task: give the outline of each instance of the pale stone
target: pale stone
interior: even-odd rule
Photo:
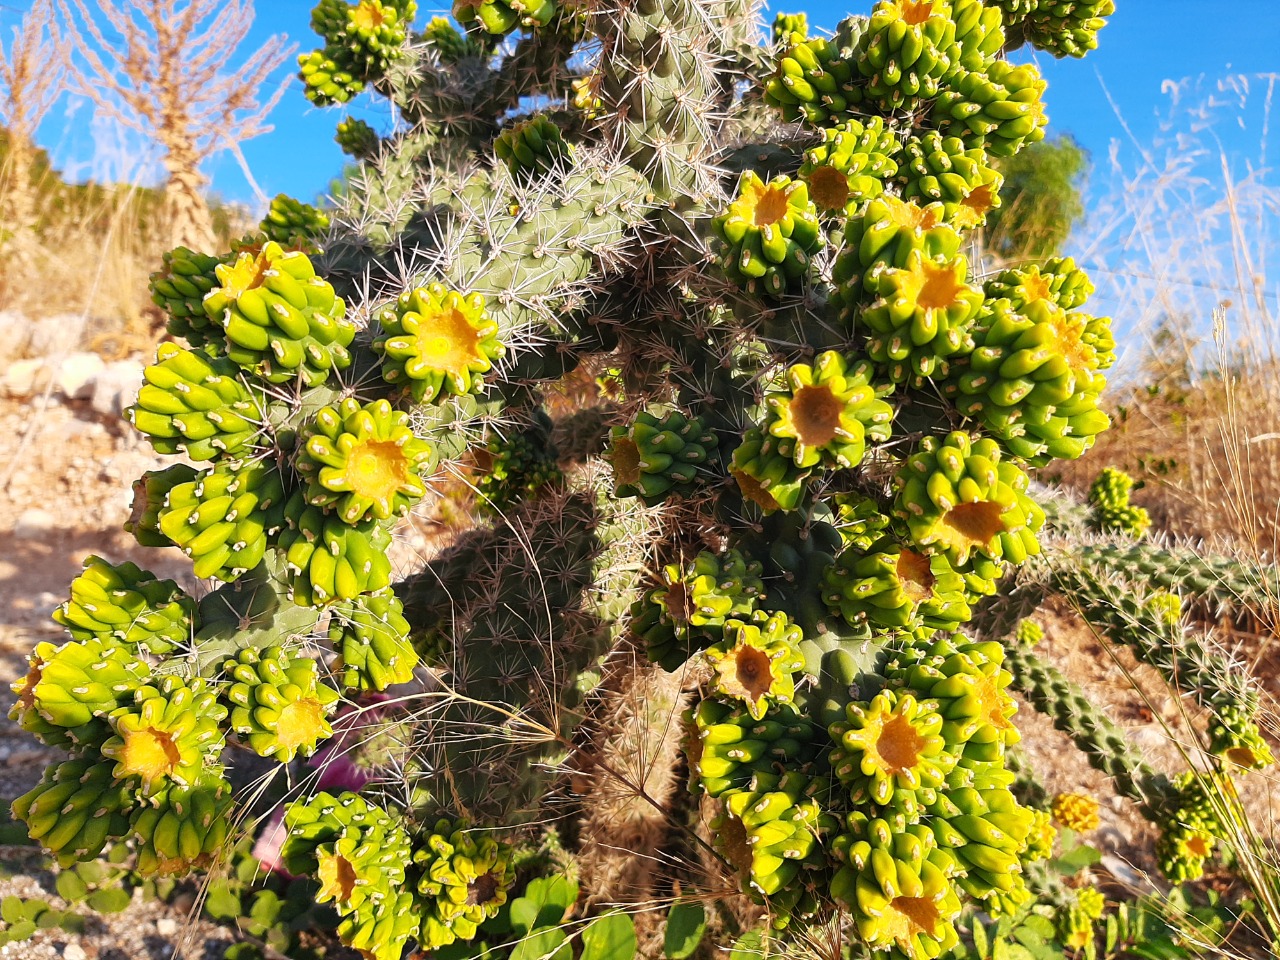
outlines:
[[[14,538],[20,540],[32,540],[44,538],[57,527],[56,517],[48,511],[38,508],[28,508],[19,517],[14,526],[13,533]]]
[[[44,391],[49,383],[51,373],[44,358],[17,361],[11,364],[0,379],[0,393],[15,399],[24,399],[32,397]]]
[[[96,379],[106,369],[106,364],[97,354],[86,352],[78,352],[67,355],[59,364],[55,382],[58,389],[66,398],[76,400],[90,398],[93,392]]]

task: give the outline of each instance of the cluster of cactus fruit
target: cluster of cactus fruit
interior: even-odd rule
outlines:
[[[152,284],[170,327],[129,419],[159,452],[189,459],[141,478],[128,528],[144,546],[178,546],[215,586],[198,599],[132,565],[91,558],[57,617],[72,639],[35,649],[13,713],[29,732],[69,754],[13,809],[65,864],[131,843],[146,870],[176,874],[210,865],[236,824],[255,814],[251,755],[290,770],[335,733],[340,702],[370,714],[368,735],[284,787],[284,864],[339,914],[342,940],[375,960],[399,959],[407,943],[466,957],[470,940],[540,927],[507,902],[554,871],[608,872],[576,823],[637,758],[600,758],[598,743],[625,744],[666,759],[665,780],[636,790],[711,868],[729,873],[778,938],[832,921],[859,950],[923,960],[955,948],[963,906],[1010,914],[1035,898],[1033,862],[1049,854],[1048,814],[1018,801],[1007,754],[1018,738],[1013,689],[1056,719],[1141,808],[1169,826],[1169,868],[1190,877],[1198,838],[1215,828],[1192,784],[1167,781],[1136,757],[1116,728],[1014,634],[1016,621],[1048,590],[1086,598],[1084,613],[1179,684],[1199,684],[1223,762],[1253,769],[1271,760],[1253,721],[1258,695],[1163,594],[1130,591],[1113,569],[1125,556],[1078,551],[1080,516],[1033,486],[1028,469],[1082,454],[1109,423],[1098,402],[1115,354],[1108,320],[1082,312],[1092,285],[1069,258],[980,276],[964,242],[1001,200],[994,161],[1044,136],[1043,79],[1004,57],[1023,40],[1060,56],[1090,49],[1111,3],[883,0],[827,38],[809,38],[803,17],[780,17],[767,45],[754,6],[729,0],[631,0],[597,7],[516,0],[468,1],[413,35],[413,2],[321,0],[312,21],[325,46],[301,59],[309,99],[343,103],[369,85],[394,101],[408,128],[385,142],[359,121],[343,120],[337,140],[364,164],[329,215],[279,198],[259,233],[223,256],[174,250]],[[390,551],[398,521],[466,460],[481,497],[474,522],[428,558]],[[610,368],[614,394],[565,414],[569,378]],[[329,787],[336,755],[378,753],[352,785]],[[665,713],[609,705],[666,682]],[[619,904],[670,895],[673,878],[652,875]],[[582,846],[544,857],[548,836],[564,833]],[[670,786],[683,751],[692,777],[687,794]]]

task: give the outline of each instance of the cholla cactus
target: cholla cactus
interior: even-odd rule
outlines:
[[[1024,866],[1044,854],[1045,820],[1015,799],[1005,751],[1018,739],[1011,688],[1061,715],[1090,755],[1152,811],[1171,791],[1069,687],[993,625],[1015,593],[1007,579],[1054,542],[1028,467],[1080,455],[1104,425],[1095,408],[1113,351],[1107,320],[1081,312],[1087,281],[1066,261],[982,281],[961,249],[1001,190],[992,161],[1044,136],[1043,79],[999,56],[1009,39],[999,8],[974,0],[882,0],[827,39],[807,39],[801,19],[782,20],[770,47],[752,4],[712,0],[627,0],[606,6],[537,0],[465,0],[454,7],[467,35],[437,20],[411,41],[412,0],[322,0],[312,19],[324,47],[302,59],[308,98],[324,105],[369,89],[391,98],[406,129],[378,142],[349,122],[340,137],[363,161],[315,250],[320,219],[281,202],[260,237],[224,254],[175,251],[153,285],[179,343],[162,344],[130,419],[160,451],[198,462],[144,477],[131,528],[146,545],[179,544],[218,585],[196,600],[139,570],[92,561],[60,615],[72,639],[35,648],[13,712],[24,727],[67,755],[14,810],[66,862],[130,839],[156,871],[200,865],[254,798],[246,751],[288,770],[329,736],[337,698],[380,692],[405,705],[378,749],[377,775],[355,791],[316,794],[307,778],[284,775],[287,869],[314,879],[347,944],[378,960],[480,937],[529,938],[528,955],[556,952],[595,905],[534,900],[538,874],[575,872],[576,847],[604,830],[577,830],[579,773],[671,787],[681,723],[697,812],[664,787],[646,831],[714,824],[716,859],[782,937],[807,937],[820,922],[885,957],[936,958],[955,945],[962,906],[1007,913],[1029,899]],[[1129,642],[1130,616],[1165,624],[1139,652],[1163,670],[1208,679],[1240,763],[1255,700],[1222,680],[1210,647],[1175,650],[1171,605],[1138,595],[1111,626]],[[485,511],[422,554],[390,548],[405,511],[430,508],[436,479],[490,464]],[[618,664],[647,654],[662,671],[669,710],[628,712],[678,733],[617,735]],[[669,776],[618,767],[595,739],[656,748]],[[583,418],[564,415],[603,368],[616,387]],[[1039,38],[1069,15],[1062,4],[1025,20]],[[635,872],[634,905],[662,896],[652,870]]]

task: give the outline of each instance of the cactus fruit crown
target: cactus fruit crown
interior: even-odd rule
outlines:
[[[1004,271],[980,283],[961,247],[1001,193],[993,161],[1044,137],[1043,79],[1001,55],[1020,41],[1067,56],[1093,46],[1110,5],[883,0],[827,38],[809,37],[804,17],[780,18],[766,48],[752,7],[714,0],[656,0],[586,9],[546,0],[459,0],[460,32],[440,18],[412,38],[413,0],[320,0],[311,21],[323,44],[299,59],[307,98],[324,107],[370,90],[394,102],[406,128],[385,139],[347,120],[338,139],[362,164],[332,211],[277,197],[259,231],[223,254],[173,250],[151,285],[177,343],[161,344],[129,419],[159,452],[195,460],[144,476],[129,528],[144,546],[178,545],[220,585],[199,600],[135,567],[92,558],[57,617],[71,639],[36,646],[13,712],[23,727],[66,756],[13,809],[64,863],[131,841],[149,868],[177,871],[205,864],[253,799],[240,761],[246,750],[286,767],[323,748],[325,777],[350,742],[345,697],[387,696],[355,708],[392,737],[370,737],[357,788],[327,790],[287,775],[282,861],[339,914],[339,937],[374,960],[494,936],[564,937],[532,904],[534,884],[600,867],[586,831],[557,829],[570,763],[597,752],[591,738],[662,745],[662,784],[646,779],[665,831],[684,824],[674,788],[683,712],[692,791],[704,796],[743,895],[762,905],[775,936],[800,937],[833,917],[868,948],[922,960],[956,946],[962,906],[1008,914],[1041,893],[1029,864],[1050,844],[1045,817],[1016,800],[1006,748],[1017,740],[1013,688],[1060,723],[1120,788],[1167,827],[1162,860],[1184,875],[1202,864],[1217,826],[1191,786],[1164,784],[1020,632],[1008,643],[1001,604],[1019,574],[1106,598],[1088,610],[1160,670],[1206,683],[1215,751],[1261,764],[1270,757],[1253,721],[1257,692],[1224,679],[1211,645],[1174,648],[1190,625],[1181,599],[1113,600],[1124,553],[1070,553],[1070,569],[1050,565],[1045,497],[1026,470],[1084,453],[1108,421],[1097,405],[1115,351],[1107,319],[1082,312],[1091,285],[1069,259]],[[388,557],[398,519],[456,479],[478,473],[479,507],[424,561]],[[645,710],[615,709],[629,689],[688,667],[687,681],[655,725]],[[551,923],[629,923],[568,902]],[[609,396],[581,396],[603,368],[611,371]],[[655,664],[612,673],[640,647]],[[661,894],[652,878],[637,887],[638,904]],[[1050,504],[1054,535],[1073,515]],[[636,726],[608,733],[608,715]]]

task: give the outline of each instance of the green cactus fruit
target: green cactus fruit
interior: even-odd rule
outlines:
[[[795,441],[776,438],[754,427],[747,430],[740,445],[734,450],[729,471],[736,481],[744,499],[756,504],[766,513],[797,508],[804,491],[804,482],[812,471],[796,467],[792,453]]]
[[[307,99],[317,106],[323,107],[335,104],[345,104],[363,91],[366,83],[356,75],[356,69],[344,55],[344,49],[339,46],[327,46],[326,48],[298,55],[299,74]]]
[[[149,471],[133,483],[133,497],[130,516],[123,525],[125,530],[131,534],[140,545],[150,547],[174,546],[173,542],[159,529],[159,518],[170,490],[181,484],[191,482],[199,475],[199,471],[190,465],[178,463],[159,471]]]
[[[334,140],[345,154],[358,161],[370,160],[377,154],[382,140],[372,126],[359,118],[345,117],[337,126]]]
[[[290,498],[286,508],[287,526],[280,536],[279,547],[285,557],[289,592],[295,602],[307,607],[324,606],[341,601],[353,600],[362,594],[376,592],[389,586],[392,568],[385,553],[392,540],[384,525],[374,521],[365,521],[352,525],[335,516],[329,516],[320,508],[308,505],[301,490]]]
[[[1076,266],[1072,258],[1051,258],[1041,263],[1005,269],[984,283],[984,291],[988,300],[1004,299],[1009,301],[1015,311],[1021,311],[1027,304],[1040,300],[1048,300],[1064,310],[1071,311],[1083,306],[1095,289],[1087,274]],[[1102,368],[1109,368],[1114,362],[1114,343],[1109,352],[1095,343],[1102,359]]]
[[[416,841],[413,860],[421,872],[417,888],[422,904],[419,944],[431,951],[458,941],[468,941],[474,938],[481,923],[495,916],[506,901],[515,876],[512,848],[487,834],[468,829],[464,822],[439,819],[431,831]]]
[[[218,701],[216,694],[202,678],[186,682],[175,676],[157,678],[155,685],[140,688],[135,695],[136,704],[115,711],[109,718],[113,734],[101,747],[102,756],[115,760],[114,776],[137,785],[144,796],[152,796],[169,785],[192,786],[215,760],[223,747],[223,736],[218,724],[227,717],[227,710]]]
[[[454,17],[465,28],[476,22],[486,32],[495,36],[504,36],[521,26],[535,29],[549,25],[556,18],[560,6],[553,0],[454,0],[452,12]]]
[[[832,725],[830,734],[837,745],[832,755],[832,764],[836,775],[847,788],[852,804],[872,803],[895,810],[901,809],[911,820],[916,810],[916,793],[928,802],[956,763],[958,745],[948,744],[943,735],[945,719],[931,702],[918,700],[908,692],[883,690],[868,703],[851,702],[846,706],[845,720]]]
[[[76,641],[116,641],[150,654],[162,655],[188,642],[199,627],[195,601],[173,581],[163,580],[129,562],[113,565],[99,557],[90,555],[83,560],[84,572],[72,581],[69,599],[53,611],[52,618],[65,627]]]
[[[345,0],[320,0],[312,10],[310,16],[310,28],[328,43],[340,42],[344,36],[348,23],[348,15],[353,6]]]
[[[1262,769],[1275,763],[1275,759],[1269,746],[1262,737],[1254,716],[1238,708],[1228,705],[1215,707],[1209,723],[1209,752],[1224,759],[1230,764],[1246,769]]]
[[[479,39],[459,32],[448,18],[436,16],[429,21],[423,32],[423,37],[435,52],[442,63],[453,64],[467,58],[484,56],[487,51],[487,45]]]
[[[807,772],[820,769],[825,762],[825,752],[829,745],[825,731],[790,704],[771,703],[762,719],[756,720],[744,707],[713,698],[705,698],[692,712],[693,729],[686,749],[691,769],[690,788],[716,798],[730,791],[747,789],[759,774],[777,774],[782,771]]]
[[[164,254],[162,269],[151,275],[149,286],[152,302],[167,313],[166,329],[174,336],[184,338],[193,349],[210,345],[217,349],[224,339],[221,329],[210,321],[204,310],[203,299],[218,283],[215,269],[222,261],[217,257],[199,253],[180,246]]]
[[[944,719],[942,734],[948,744],[956,745],[961,761],[988,763],[1002,762],[1006,747],[1019,741],[1020,735],[1013,719],[1018,706],[1007,691],[1013,676],[1003,668],[1004,650],[997,642],[971,643],[961,633],[908,647],[891,661],[886,670],[886,677],[918,697],[934,702]]]
[[[315,207],[297,200],[285,194],[279,194],[271,202],[268,212],[259,225],[260,232],[268,239],[284,246],[312,241],[327,231],[330,223],[328,215]]]
[[[951,362],[972,351],[974,322],[983,304],[981,289],[968,283],[968,261],[962,255],[927,257],[920,251],[913,251],[903,268],[889,268],[881,271],[874,281],[877,299],[861,313],[861,322],[870,331],[865,350],[870,358],[885,368],[886,374],[894,383],[915,383],[938,374],[945,374]]]
[[[905,143],[898,163],[904,198],[924,204],[942,203],[946,221],[960,230],[969,230],[980,226],[985,222],[987,214],[1000,206],[999,190],[1004,178],[987,161],[986,154],[980,149],[967,149],[959,138],[942,136],[934,131],[917,138],[912,136]]]
[[[785,613],[776,613],[750,622],[735,619],[724,622],[724,638],[706,649],[706,655],[715,673],[713,688],[719,696],[742,701],[754,719],[761,720],[771,703],[789,704],[795,695],[794,673],[804,667],[804,659],[798,646],[803,637],[801,629],[790,621]]]
[[[1114,0],[1038,0],[1030,4],[1016,0],[997,0],[996,4],[1010,17],[1010,22],[1020,28],[1024,37],[1031,45],[1056,57],[1082,57],[1097,47],[1099,31],[1106,25],[1106,20],[1115,10]]]
[[[1015,630],[1015,640],[1017,644],[1028,648],[1033,647],[1044,639],[1045,635],[1043,626],[1036,622],[1028,619],[1020,620]]]
[[[863,832],[865,837],[857,840],[849,833],[837,838],[837,855],[845,862],[832,879],[831,895],[850,908],[860,938],[872,951],[890,951],[885,955],[923,960],[946,955],[959,941],[954,923],[962,907],[950,877],[956,865],[947,852],[939,849],[925,831],[909,829],[891,832],[884,820],[871,820]]]
[[[694,653],[721,639],[726,621],[750,619],[764,593],[761,564],[746,559],[738,550],[730,550],[722,555],[702,550],[687,568],[669,564],[658,575],[658,584],[645,592],[631,608],[632,632],[643,641],[649,659],[669,671],[675,671]]]
[[[866,99],[878,109],[886,113],[914,109],[918,103],[937,97],[942,84],[954,71],[960,53],[956,41],[956,23],[952,18],[950,0],[881,0],[874,8],[856,49],[856,63],[858,71],[864,79]]]
[[[995,58],[999,57],[1006,45],[1003,18],[998,10],[983,0],[951,0],[951,15],[956,24],[956,42],[959,52],[957,63],[961,70],[978,71],[985,70]]]
[[[838,36],[830,40],[815,38],[791,42],[778,57],[775,72],[764,84],[764,97],[766,102],[780,109],[783,119],[788,122],[805,121],[817,128],[830,128],[853,118],[853,109],[865,98],[855,68],[849,38]]]
[[[699,418],[689,417],[677,410],[656,409],[652,412],[640,410],[630,425],[612,427],[609,458],[614,470],[616,496],[621,497],[639,497],[646,505],[655,506],[671,497],[688,496],[695,490],[699,472],[707,467],[719,439]]]
[[[1052,823],[1053,817],[1047,810],[1031,809],[1033,820],[1028,836],[1027,847],[1025,851],[1025,860],[1030,863],[1047,860],[1052,857],[1058,834]]]
[[[777,13],[771,25],[771,36],[775,46],[788,46],[804,42],[808,36],[808,22],[806,13]]]
[[[1227,774],[1186,772],[1173,780],[1174,789],[1159,818],[1162,833],[1156,844],[1156,859],[1163,873],[1176,884],[1197,880],[1203,875],[1205,862],[1212,856],[1218,839],[1226,832],[1210,795],[1226,798],[1228,804],[1239,804],[1238,793],[1233,779]]]
[[[961,237],[955,228],[945,223],[945,208],[937,203],[923,207],[890,195],[884,195],[869,202],[861,212],[849,218],[845,228],[844,245],[833,268],[836,298],[840,306],[840,316],[847,328],[858,329],[862,310],[878,293],[877,279],[883,271],[890,268],[906,269],[913,253],[918,251],[928,263],[941,256],[949,261],[958,254],[962,243]]]
[[[1146,510],[1130,503],[1130,494],[1134,486],[1134,481],[1129,475],[1115,468],[1106,467],[1098,475],[1090,486],[1088,498],[1091,509],[1090,518],[1091,526],[1104,532],[1121,533],[1136,539],[1141,538],[1151,526],[1151,518]]]
[[[955,399],[957,407],[964,415],[978,419],[1009,453],[1033,465],[1042,466],[1052,458],[1077,459],[1092,445],[1097,435],[1110,426],[1110,419],[1097,405],[1106,383],[1093,342],[1110,342],[1109,319],[1065,312],[1044,299],[1028,304],[1021,315],[1012,311],[1005,302],[991,303],[973,329],[974,350],[954,365],[944,386],[944,394]]]
[[[721,263],[728,277],[750,293],[779,297],[799,290],[808,271],[811,257],[824,242],[816,208],[810,198],[805,182],[779,176],[766,183],[752,171],[745,171],[740,180],[736,196],[727,209],[712,221],[712,230],[721,241]]]
[[[884,183],[899,172],[894,157],[900,149],[899,142],[882,118],[873,117],[861,120],[851,119],[835,127],[823,129],[823,143],[807,151],[798,175],[808,186],[810,196],[819,210],[828,215],[852,216],[864,202],[880,196],[884,190]]]
[[[1021,881],[1022,859],[1035,818],[1031,810],[1019,805],[1007,787],[983,788],[964,787],[940,793],[936,801],[930,808],[930,824],[941,847],[951,852],[964,872],[957,880],[958,885],[976,899],[983,900],[995,893],[1007,894],[1015,891]]]
[[[143,384],[136,403],[125,410],[126,417],[149,441],[157,452],[170,455],[181,453],[196,461],[212,460],[222,456],[250,452],[265,420],[261,397],[238,381],[239,369],[228,360],[203,357],[167,341],[157,348],[157,361],[145,369]]]
[[[357,398],[347,398],[335,407],[323,407],[299,433],[300,447],[294,465],[306,482],[306,501],[334,512],[346,523],[354,525],[368,518],[383,520],[403,514],[428,492],[421,473],[431,465],[432,446],[414,435],[407,412],[394,410],[384,398],[363,405]]]
[[[68,760],[49,767],[38,784],[13,802],[13,816],[27,824],[29,836],[56,857],[62,866],[94,860],[101,854],[109,842],[127,835],[129,827],[129,814],[133,805],[132,791],[113,776],[112,764],[96,757]]]
[[[378,691],[411,680],[419,658],[409,639],[410,625],[403,615],[403,604],[391,590],[361,596],[333,606],[329,623],[329,638],[341,659],[341,680],[345,690]]]
[[[344,37],[347,53],[360,66],[365,76],[374,77],[384,73],[388,65],[403,56],[403,46],[407,38],[407,23],[394,3],[380,0],[361,0],[356,6],[348,9]]]
[[[944,554],[957,569],[982,558],[995,565],[1006,561],[1017,565],[1041,550],[1035,534],[1044,524],[1044,512],[1026,493],[1029,481],[1025,472],[1003,458],[993,439],[974,440],[967,434],[955,431],[944,438],[926,437],[904,464],[896,478],[898,490],[893,512],[907,523],[913,541],[927,552]]]
[[[245,744],[260,756],[287,763],[297,755],[310,756],[321,741],[329,738],[333,732],[328,717],[335,708],[339,694],[328,685],[318,682],[316,661],[304,656],[290,655],[277,646],[260,650],[242,650],[236,659],[227,661],[222,668],[232,682],[225,695],[230,704],[230,727]]]
[[[233,828],[234,802],[231,785],[219,773],[209,772],[192,785],[172,785],[133,813],[131,827],[138,846],[137,870],[145,876],[184,876],[193,870],[207,868],[226,846]]]
[[[929,109],[931,123],[944,136],[958,136],[970,149],[979,148],[996,157],[1010,157],[1027,145],[1043,139],[1048,119],[1041,100],[1046,83],[1033,63],[1014,65],[996,58],[981,71],[962,71],[941,90]]]
[[[903,546],[891,537],[883,537],[864,548],[848,546],[825,571],[823,579],[823,598],[833,613],[837,613],[850,623],[867,622],[879,628],[915,628],[951,630],[970,619],[972,614],[966,594],[964,577],[955,571],[944,555],[927,556]]]
[[[505,437],[493,436],[486,446],[484,461],[487,467],[477,481],[477,505],[484,514],[497,516],[503,514],[524,499],[536,496],[543,487],[561,482],[565,476],[558,465],[545,430],[537,428]]]
[[[437,282],[402,293],[396,305],[379,312],[378,319],[381,331],[373,343],[374,350],[382,356],[382,374],[387,383],[404,387],[418,403],[438,401],[445,394],[463,395],[480,391],[484,376],[504,354],[505,348],[498,338],[498,325],[485,312],[485,299],[479,294],[463,295]]]
[[[125,647],[114,641],[95,638],[64,644],[60,647],[44,642],[38,644],[29,658],[29,672],[11,686],[17,698],[8,716],[51,746],[65,746],[98,742],[108,733],[104,718],[131,701],[147,679],[151,668]]]
[[[601,75],[597,72],[579,78],[571,82],[572,95],[570,101],[571,106],[587,120],[594,120],[599,116],[604,104],[599,95]]]
[[[573,149],[554,122],[542,115],[535,115],[505,128],[494,141],[494,151],[497,159],[504,162],[513,176],[526,179],[546,176],[552,171],[566,169],[573,159]]]
[[[763,431],[790,448],[789,455],[796,467],[803,470],[822,465],[851,468],[862,462],[868,439],[883,442],[890,437],[894,409],[882,398],[892,391],[892,385],[873,385],[873,365],[865,361],[850,362],[835,350],[821,353],[812,364],[794,364],[784,374],[785,390],[766,394],[764,401],[769,417]]]
[[[742,879],[745,891],[768,904],[775,929],[786,926],[788,915],[801,896],[806,874],[821,868],[823,859],[819,836],[835,829],[836,818],[824,813],[820,802],[812,795],[822,784],[794,770],[779,774],[758,773],[748,788],[728,793],[721,797],[722,813],[711,821],[711,830],[717,846]]]
[[[189,481],[175,485],[168,493],[159,515],[160,531],[192,559],[194,576],[231,582],[260,563],[264,556],[268,540],[283,528],[286,495],[280,472],[269,460],[244,463],[231,461],[219,463]]]
[[[299,250],[286,251],[277,241],[268,241],[259,249],[245,248],[233,262],[220,265],[216,271],[220,285],[205,298],[206,315],[223,327],[227,338],[227,357],[271,383],[285,383],[300,378],[307,387],[322,384],[333,371],[347,368],[352,361],[348,349],[355,335],[355,324],[345,316],[345,305],[328,282],[317,276],[309,257]]]

